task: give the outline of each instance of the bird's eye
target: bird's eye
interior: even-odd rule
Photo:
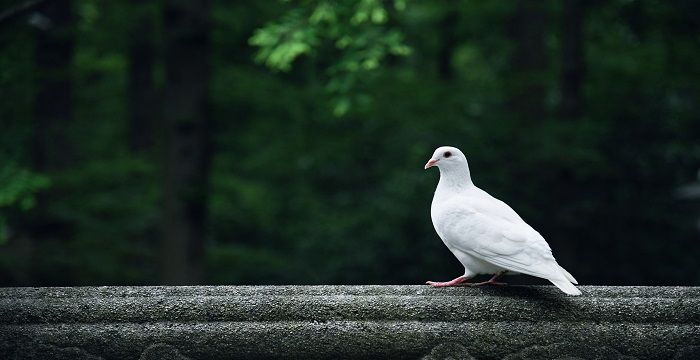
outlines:
[[[445,152],[443,156],[445,157],[443,158],[448,158],[452,156],[452,153],[448,151],[446,152]]]

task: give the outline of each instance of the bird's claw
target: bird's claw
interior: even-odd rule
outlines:
[[[433,287],[444,287],[451,286],[446,282],[442,282],[426,281],[426,283],[424,283]]]
[[[473,283],[464,283],[459,285],[465,286],[476,287],[486,285],[506,286],[508,285],[508,284],[504,282],[488,281],[483,281],[485,282]]]
[[[444,282],[442,282],[426,281],[426,284],[431,286],[434,287],[445,287],[456,286],[463,283],[468,280],[468,278],[463,276],[454,279],[450,281]]]
[[[494,280],[490,280],[476,283],[472,283],[466,282],[467,279],[462,278],[458,278],[453,280],[445,282],[426,281],[425,284],[429,285],[433,287],[445,287],[460,286],[477,287],[485,285],[507,286],[508,284],[504,282],[499,282]]]

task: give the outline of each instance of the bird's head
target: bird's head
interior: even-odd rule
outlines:
[[[442,170],[448,170],[453,168],[464,167],[467,163],[465,155],[457,148],[449,146],[443,146],[436,149],[432,156],[425,165],[424,168],[425,169],[435,166]]]

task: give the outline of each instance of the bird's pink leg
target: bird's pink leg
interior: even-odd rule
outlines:
[[[500,272],[496,274],[493,277],[487,281],[482,281],[484,282],[466,284],[464,285],[472,286],[493,285],[507,285],[507,283],[503,282],[498,282],[496,281],[506,273],[504,272]]]
[[[471,278],[472,277],[463,276],[461,276],[447,282],[441,282],[427,281],[426,284],[430,285],[433,287],[444,287],[457,286],[464,283],[465,282]]]

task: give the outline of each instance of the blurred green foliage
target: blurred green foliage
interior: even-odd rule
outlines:
[[[521,1],[282,1],[273,6],[264,1],[216,1],[212,4],[210,109],[214,125],[204,282],[213,284],[338,283],[419,283],[458,276],[462,269],[433,231],[428,210],[438,174],[421,169],[436,146],[457,145],[467,154],[475,183],[510,205],[547,238],[561,264],[585,284],[699,284],[697,210],[673,197],[674,188],[694,180],[700,161],[700,26],[696,1],[600,0],[585,2],[581,113],[573,119],[560,115],[564,2],[544,1],[543,68],[517,73],[517,33],[511,29]],[[34,45],[37,30],[24,20],[0,27],[0,133],[0,212],[7,241],[0,246],[0,285],[141,284],[157,283],[158,240],[162,232],[162,132],[156,123],[154,147],[138,153],[128,147],[127,77],[131,70],[129,25],[137,10],[154,17],[154,83],[161,90],[165,87],[160,5],[88,0],[72,3],[76,14],[75,45],[70,73],[75,113],[64,129],[76,155],[70,167],[35,171],[31,155],[34,136],[35,82]],[[544,90],[542,98],[526,91],[525,100],[542,103],[543,116],[535,118],[514,106],[513,89],[540,83]],[[15,2],[0,1],[4,9]]]
[[[334,116],[344,116],[353,106],[364,105],[369,101],[369,97],[360,91],[361,87],[357,85],[371,72],[377,69],[387,56],[405,56],[410,54],[411,50],[404,42],[403,35],[398,29],[387,25],[389,13],[383,0],[362,0],[360,1],[307,1],[287,12],[281,20],[272,22],[257,30],[250,39],[250,44],[260,48],[255,59],[275,70],[290,71],[293,62],[300,56],[325,54],[336,58],[326,64],[325,73],[326,80],[325,87],[327,91],[335,96],[332,101]],[[393,10],[400,12],[406,8],[406,1],[398,0],[393,2]]]
[[[15,165],[11,163],[6,163],[0,170],[0,244],[4,243],[8,237],[8,216],[17,211],[27,211],[34,207],[36,202],[36,193],[47,188],[50,182],[46,176],[39,175],[25,169],[19,168]]]

